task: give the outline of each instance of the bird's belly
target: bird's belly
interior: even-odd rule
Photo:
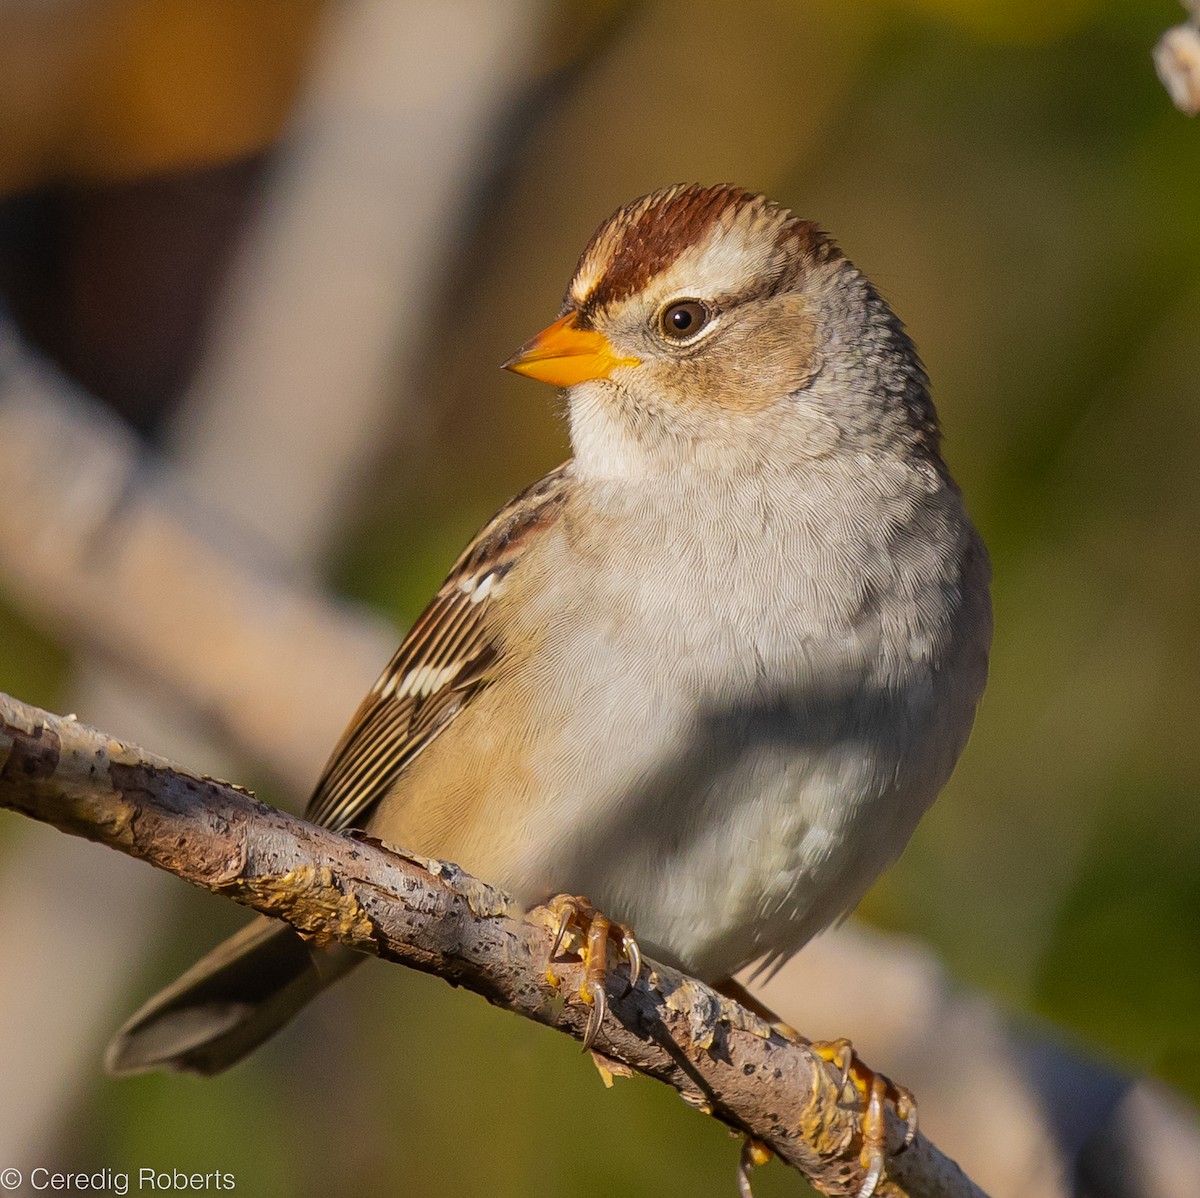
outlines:
[[[761,958],[785,958],[856,904],[876,876],[895,859],[949,774],[969,729],[983,674],[958,645],[958,619],[923,594],[897,595],[886,572],[867,579],[859,562],[828,554],[828,568],[801,574],[792,563],[806,558],[786,544],[749,562],[738,559],[745,536],[725,546],[714,533],[705,546],[716,562],[690,558],[684,546],[675,560],[598,561],[571,592],[547,589],[546,605],[522,607],[520,634],[540,642],[503,688],[485,690],[455,722],[454,764],[443,759],[441,741],[426,750],[394,803],[395,822],[383,833],[418,851],[449,858],[532,906],[558,893],[581,894],[612,918],[631,926],[647,953],[713,981]],[[572,670],[542,668],[547,661],[577,663]],[[891,624],[881,625],[881,595]]]
[[[496,867],[496,878],[529,904],[560,892],[584,895],[611,917],[632,927],[647,953],[714,981],[761,957],[788,955],[855,904],[875,877],[897,856],[944,779],[920,766],[935,719],[927,688],[917,684],[880,689],[870,678],[870,647],[845,642],[790,644],[783,654],[770,628],[758,641],[725,648],[742,669],[708,678],[702,659],[678,643],[667,656],[614,644],[604,648],[612,670],[592,671],[586,694],[563,695],[538,718],[558,723],[553,746],[531,760],[529,802],[521,824],[520,851]]]
[[[623,777],[608,786],[598,772],[595,786],[558,796],[563,818],[544,810],[508,880],[523,901],[536,902],[558,892],[583,894],[611,917],[632,927],[647,953],[714,981],[761,957],[789,955],[857,902],[874,877],[899,854],[937,787],[903,791],[892,782],[900,771],[895,745],[870,744],[850,735],[817,748],[778,737],[770,719],[764,736],[751,733],[738,752],[719,762],[708,743],[675,758],[673,767],[632,782]],[[697,734],[720,739],[721,731],[710,728]]]

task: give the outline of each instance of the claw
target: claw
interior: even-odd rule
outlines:
[[[629,976],[625,993],[629,993],[636,985],[641,975],[642,961],[640,950],[636,940],[626,929],[622,929],[622,947],[628,963]]]
[[[875,1075],[870,1082],[867,1100],[862,1120],[862,1147],[860,1153],[860,1163],[865,1171],[864,1179],[856,1198],[872,1198],[877,1186],[883,1175],[886,1154],[885,1149],[886,1122],[884,1106],[885,1084],[881,1075]]]
[[[582,1051],[586,1053],[590,1050],[607,1013],[607,997],[602,985],[591,978],[583,983],[582,996],[591,1006],[582,1044]]]
[[[828,1055],[823,1051],[819,1051],[818,1046],[814,1045],[812,1049],[834,1066],[838,1073],[838,1080],[839,1096],[844,1092],[850,1080],[854,1057],[854,1052],[851,1042],[847,1039],[841,1038],[828,1043]],[[826,1048],[823,1044],[819,1048]]]
[[[551,959],[558,956],[561,950],[563,942],[572,924],[579,915],[579,908],[577,903],[562,896],[562,901],[558,903],[558,909],[555,933],[550,952]]]
[[[751,1140],[748,1136],[743,1143],[739,1158],[736,1176],[739,1198],[753,1198],[753,1192],[750,1177],[754,1164],[750,1152]]]
[[[747,1135],[744,1139],[740,1153],[736,1176],[739,1198],[753,1198],[751,1179],[751,1172],[756,1167],[766,1164],[774,1154],[767,1145],[751,1136]]]
[[[916,1100],[912,1092],[905,1087],[892,1083],[895,1092],[894,1105],[897,1116],[905,1122],[905,1136],[896,1153],[904,1152],[914,1142],[918,1129],[918,1117]]]
[[[641,954],[632,932],[622,925],[614,924],[582,898],[561,894],[548,904],[556,914],[551,952],[551,962],[561,952],[572,930],[577,929],[583,936],[583,944],[579,952],[584,964],[584,978],[580,988],[580,997],[591,1006],[583,1038],[583,1051],[591,1050],[608,1010],[606,987],[608,976],[608,945],[611,939],[616,941],[629,966],[629,980],[626,992],[636,984],[641,972]],[[558,980],[548,962],[546,975],[551,984],[557,986]]]

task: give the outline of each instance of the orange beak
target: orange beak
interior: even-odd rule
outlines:
[[[502,366],[506,369],[560,387],[568,387],[586,380],[608,378],[615,367],[638,365],[640,360],[630,357],[619,357],[606,337],[596,331],[581,329],[576,325],[574,312],[557,320],[526,343]]]

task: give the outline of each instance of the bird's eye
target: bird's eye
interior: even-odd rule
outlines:
[[[670,340],[680,342],[688,340],[698,334],[710,321],[710,312],[704,304],[695,300],[680,300],[667,305],[659,315],[659,329],[663,336]]]

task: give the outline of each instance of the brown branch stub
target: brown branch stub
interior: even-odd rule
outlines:
[[[523,919],[504,895],[449,865],[332,832],[270,807],[235,786],[196,776],[73,720],[50,715],[0,694],[0,805],[125,852],[307,932],[444,978],[522,1015],[582,1039],[587,1009],[561,997],[544,976],[551,931],[534,919]],[[596,1047],[603,1057],[672,1085],[688,1102],[767,1143],[827,1195],[855,1194],[860,1183],[857,1112],[839,1104],[836,1083],[823,1063],[773,1032],[758,1017],[674,970],[650,963],[638,985],[624,996],[615,990]],[[878,1193],[896,1198],[984,1198],[981,1191],[924,1137],[894,1159]],[[576,966],[555,964],[567,994],[577,992]],[[899,1143],[901,1128],[893,1123],[891,1144]]]

